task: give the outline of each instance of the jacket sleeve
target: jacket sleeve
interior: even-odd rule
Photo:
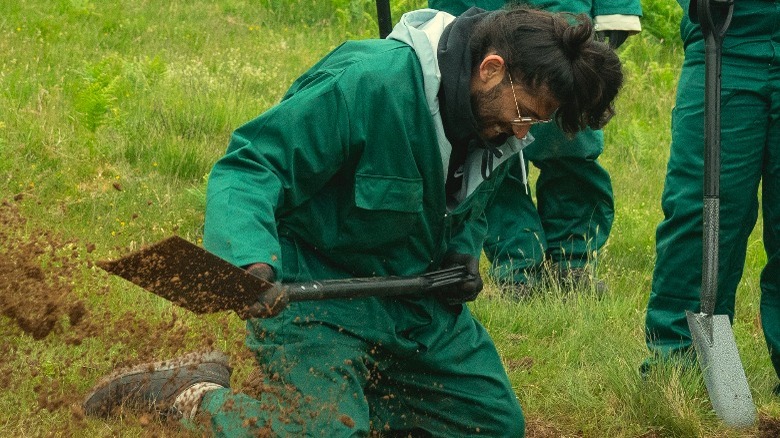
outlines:
[[[430,8],[446,12],[456,16],[461,14],[472,7],[477,7],[486,10],[497,10],[503,7],[505,3],[505,0],[428,0],[428,7]]]
[[[599,16],[620,15],[624,15],[640,17],[642,16],[642,8],[639,0],[593,0],[592,15],[595,18]]]
[[[279,104],[233,133],[226,155],[216,163],[209,177],[204,235],[204,246],[210,251],[236,265],[241,266],[259,262],[270,264],[281,278],[280,245],[278,241],[277,218],[309,199],[340,169],[348,154],[349,139],[347,109],[339,89],[326,73],[298,84],[298,90]]]
[[[483,243],[486,237],[488,223],[484,212],[476,218],[465,222],[462,226],[451,239],[448,245],[447,252],[453,252],[470,255],[479,260],[482,251]]]
[[[639,0],[593,0],[593,6],[592,13],[594,25],[596,31],[625,31],[631,34],[635,34],[641,31],[640,17],[642,16],[642,12],[641,5]]]

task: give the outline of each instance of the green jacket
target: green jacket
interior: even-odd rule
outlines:
[[[479,183],[459,205],[450,211],[445,202],[445,174],[436,121],[438,109],[434,93],[426,98],[426,81],[435,65],[422,65],[414,48],[407,43],[391,39],[345,42],[296,80],[280,103],[233,133],[226,155],[215,164],[208,182],[204,247],[239,267],[258,262],[270,263],[281,281],[380,275],[415,275],[438,268],[446,252],[453,251],[479,256],[486,228],[483,210],[503,176],[507,166],[498,166],[489,180]]]
[[[517,0],[514,2],[530,4],[540,9],[556,12],[562,12],[585,13],[592,17],[617,14],[642,16],[640,0]],[[429,0],[429,7],[448,12],[454,15],[459,15],[471,7],[477,7],[487,10],[497,10],[513,0]]]

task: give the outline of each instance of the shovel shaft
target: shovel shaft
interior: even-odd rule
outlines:
[[[342,298],[358,298],[372,296],[392,296],[417,293],[423,291],[428,284],[421,278],[388,278],[383,280],[368,278],[364,279],[356,278],[357,279],[333,280],[327,280],[304,283],[297,283],[282,285],[286,290],[289,301],[300,301]]]
[[[384,38],[388,36],[392,29],[392,20],[391,15],[390,4],[389,0],[376,0],[377,16],[379,31],[380,38]]]
[[[705,39],[706,48],[705,53],[705,105],[706,111],[705,134],[705,146],[704,197],[709,198],[719,198],[720,145],[721,119],[720,109],[721,99],[721,42],[711,32]]]
[[[697,12],[705,43],[705,105],[706,111],[705,134],[705,159],[704,196],[708,198],[719,198],[719,187],[721,136],[721,99],[722,43],[731,20],[733,4],[733,0],[699,0],[697,4]]]
[[[302,301],[341,298],[384,297],[428,293],[449,286],[467,281],[475,277],[466,271],[465,267],[459,266],[412,277],[397,277],[393,276],[385,277],[352,278],[344,279],[315,281],[311,282],[282,284],[286,291],[288,301]]]
[[[719,241],[719,198],[704,198],[703,225],[703,268],[702,272],[701,309],[701,313],[708,315],[713,315],[715,310],[718,287]]]

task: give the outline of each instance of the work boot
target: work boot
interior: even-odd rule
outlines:
[[[192,353],[167,361],[139,365],[131,368],[118,370],[100,380],[83,402],[85,414],[106,418],[116,414],[120,409],[125,408],[162,415],[172,415],[179,418],[183,414],[174,407],[175,399],[183,392],[194,385],[203,383],[228,387],[232,370],[228,363],[228,358],[220,351]]]
[[[571,288],[580,290],[593,291],[595,295],[601,297],[607,292],[608,288],[606,284],[603,280],[597,279],[590,269],[582,268],[571,268],[563,270],[559,274],[558,282],[562,287],[567,286]]]
[[[499,285],[503,293],[510,298],[521,301],[536,296],[540,296],[545,294],[558,293],[565,297],[572,293],[581,292],[587,293],[592,291],[596,297],[602,297],[608,290],[606,283],[596,278],[591,271],[585,268],[571,268],[560,271],[546,272],[521,283],[517,282]]]
[[[538,295],[545,293],[545,288],[537,284],[523,283],[513,283],[509,285],[502,285],[501,288],[503,294],[511,299],[519,301],[525,300]]]

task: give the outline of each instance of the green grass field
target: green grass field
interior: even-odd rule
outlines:
[[[206,178],[213,163],[223,154],[231,131],[273,105],[298,75],[346,38],[376,38],[377,27],[373,0],[256,0],[99,2],[87,0],[0,0],[0,273],[5,273],[0,336],[3,354],[0,363],[0,436],[186,436],[182,430],[146,417],[126,417],[108,422],[86,419],[75,406],[99,377],[121,364],[180,354],[195,348],[219,347],[235,358],[235,385],[239,390],[252,371],[252,360],[243,347],[244,324],[232,313],[199,318],[103,272],[92,264],[175,234],[199,243],[202,231]],[[754,231],[738,296],[734,332],[762,422],[748,430],[727,430],[713,414],[699,373],[665,367],[643,381],[637,367],[647,355],[642,327],[653,267],[655,228],[661,219],[660,200],[670,139],[669,124],[683,51],[676,34],[681,12],[674,0],[644,1],[643,31],[620,48],[627,80],[618,103],[618,114],[606,129],[606,148],[601,160],[613,177],[617,219],[597,269],[610,288],[601,300],[585,294],[563,299],[558,290],[520,303],[504,299],[491,284],[471,308],[494,338],[527,417],[529,437],[733,437],[774,436],[780,417],[780,404],[770,391],[777,382],[760,329],[758,275],[766,260],[760,233]],[[424,0],[393,0],[393,17],[426,4]],[[53,304],[42,309],[31,305],[44,302]],[[10,274],[23,274],[16,283]]]

